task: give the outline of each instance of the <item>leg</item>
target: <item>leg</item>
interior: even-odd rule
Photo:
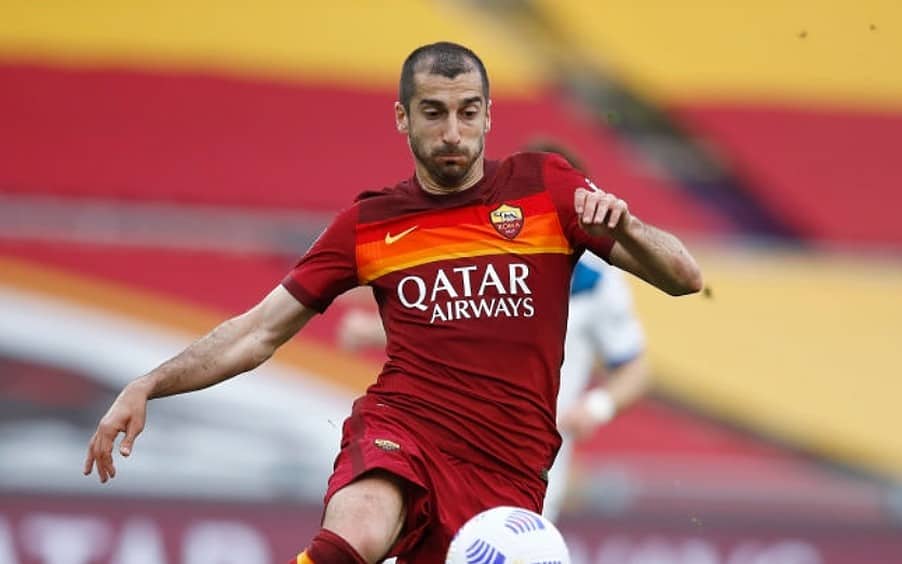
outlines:
[[[333,494],[326,507],[323,523],[323,528],[333,532],[344,539],[368,562],[379,562],[388,552],[399,536],[405,519],[404,492],[404,483],[401,478],[382,470],[373,470]]]
[[[566,436],[548,475],[548,484],[542,514],[548,519],[555,523],[559,515],[567,493],[567,485],[569,480],[570,464],[573,452],[572,439]]]

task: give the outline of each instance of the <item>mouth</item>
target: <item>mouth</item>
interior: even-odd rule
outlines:
[[[449,165],[456,165],[465,164],[467,159],[466,155],[460,154],[442,154],[444,155],[439,155],[435,158],[441,163]]]

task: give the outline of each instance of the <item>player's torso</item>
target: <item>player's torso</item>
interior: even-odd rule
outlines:
[[[374,390],[379,393],[405,392],[436,404],[432,409],[496,420],[533,411],[535,420],[526,425],[512,420],[508,424],[554,432],[553,407],[563,346],[573,251],[563,232],[557,211],[538,174],[510,174],[503,164],[468,194],[437,198],[423,195],[415,185],[362,208],[357,229],[357,266],[361,282],[373,286],[388,334],[388,363]]]
[[[442,347],[465,343],[486,345],[503,357],[506,365],[517,363],[506,355],[523,346],[559,342],[563,337],[572,253],[551,198],[543,188],[540,174],[509,175],[494,166],[484,182],[455,197],[433,197],[419,193],[419,188],[410,186],[384,203],[373,201],[369,209],[362,205],[357,232],[357,262],[360,281],[373,287],[389,332],[390,348],[407,336]]]

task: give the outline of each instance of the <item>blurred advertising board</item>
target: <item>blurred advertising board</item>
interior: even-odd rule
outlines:
[[[0,564],[264,564],[288,561],[319,528],[320,507],[308,504],[225,503],[181,500],[129,499],[118,497],[63,497],[9,494],[0,496]],[[902,533],[890,527],[839,527],[807,522],[749,522],[733,519],[720,523],[703,523],[695,519],[640,520],[626,516],[616,519],[580,516],[562,519],[561,528],[570,546],[574,564],[801,564],[892,563],[902,555]]]

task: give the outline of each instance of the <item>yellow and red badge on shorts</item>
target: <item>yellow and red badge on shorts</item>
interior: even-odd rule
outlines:
[[[500,205],[489,213],[489,217],[492,224],[498,233],[508,239],[513,239],[519,234],[523,226],[524,218],[522,208],[505,204]]]

